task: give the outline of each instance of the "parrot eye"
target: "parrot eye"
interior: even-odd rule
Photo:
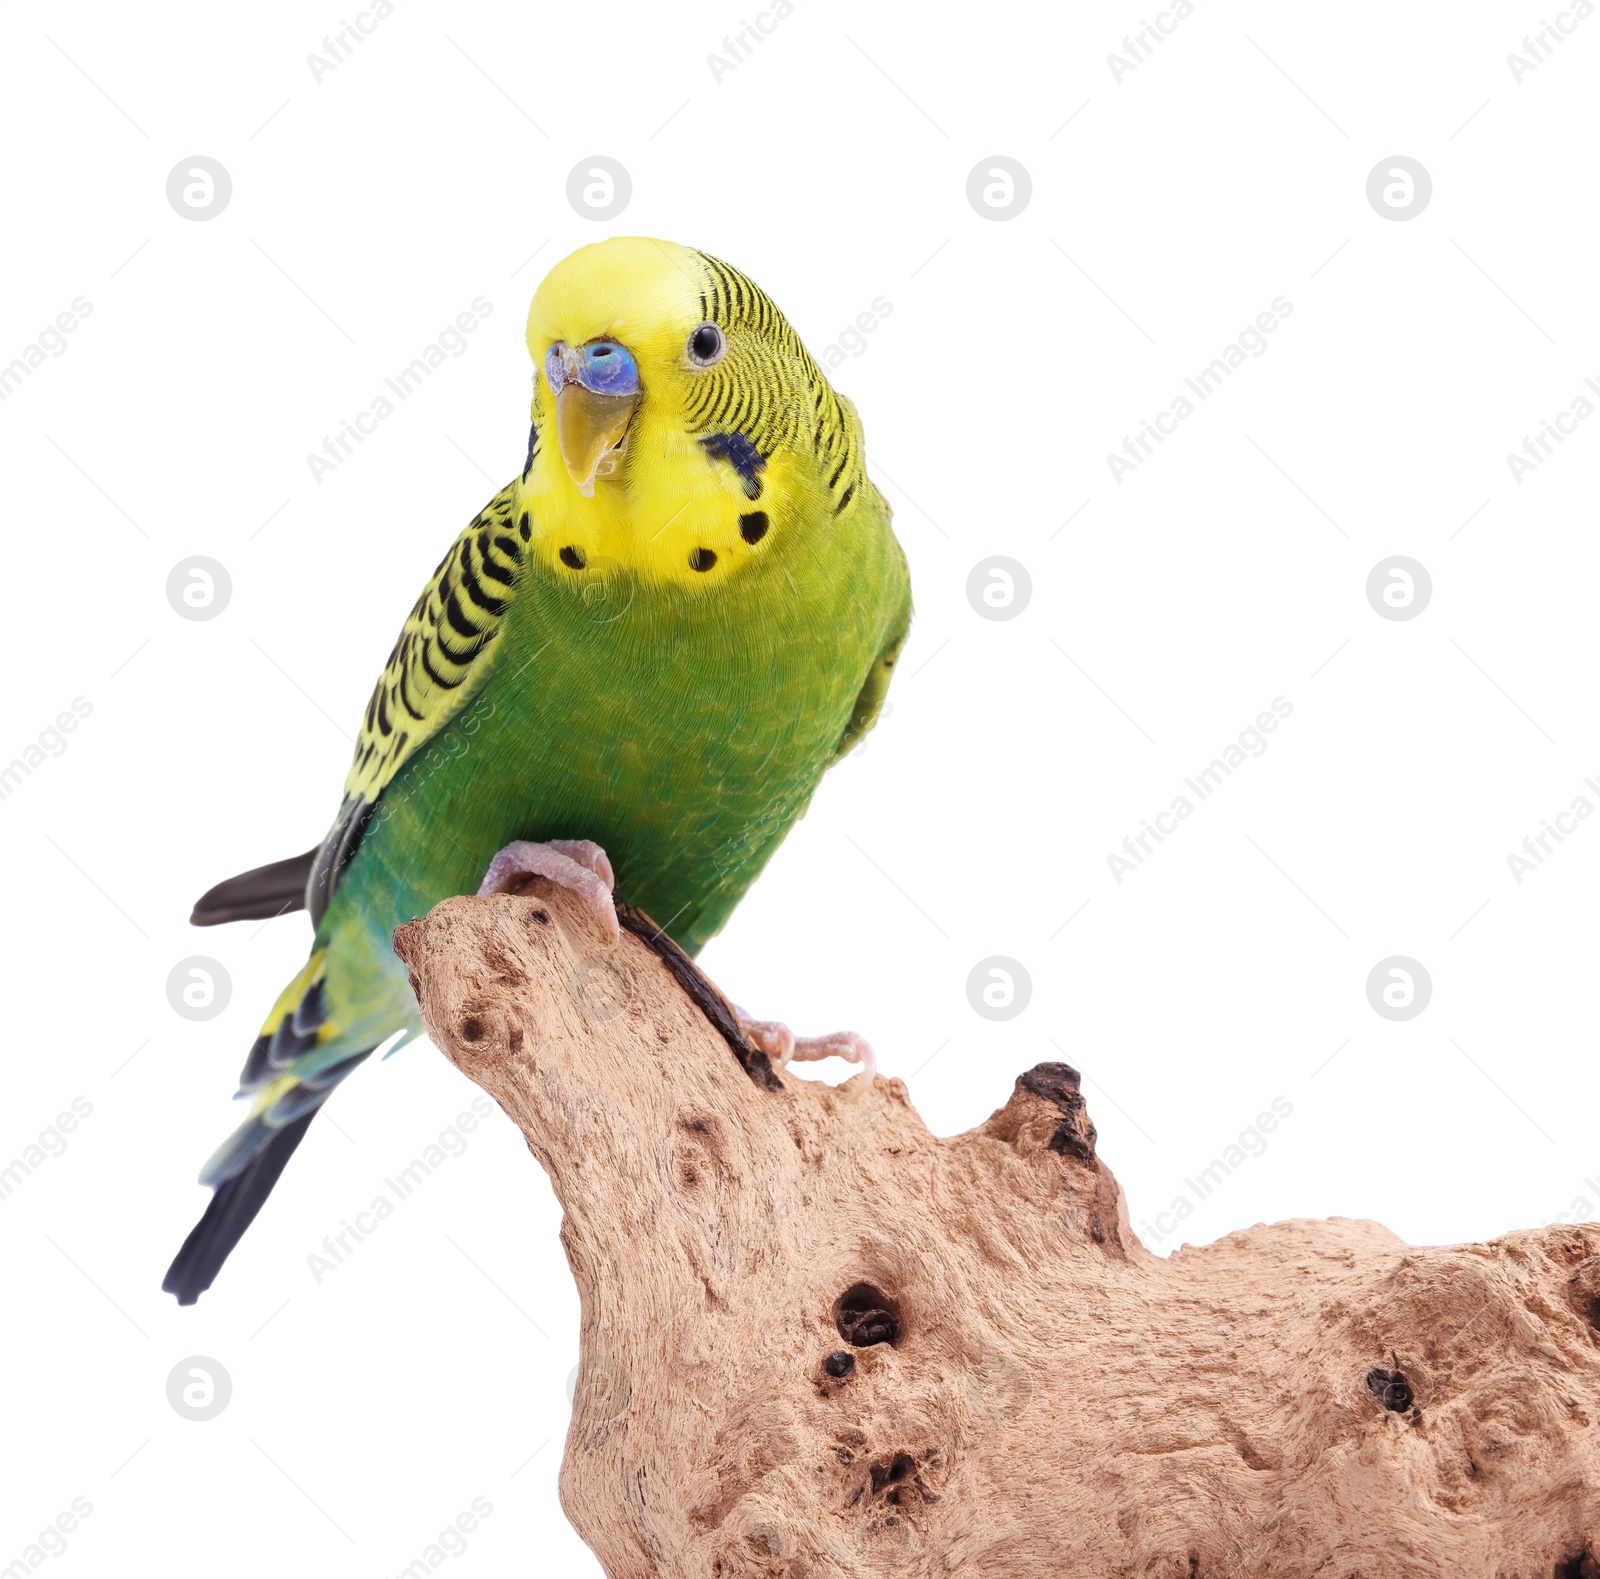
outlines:
[[[721,360],[726,350],[725,336],[717,325],[708,321],[700,325],[690,337],[687,346],[687,354],[691,363],[699,367],[710,367]]]

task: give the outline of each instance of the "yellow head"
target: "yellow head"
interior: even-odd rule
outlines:
[[[709,588],[764,561],[786,558],[871,488],[862,466],[859,425],[769,298],[738,271],[694,249],[650,238],[620,237],[585,247],[561,262],[540,285],[530,309],[526,340],[535,365],[533,427],[520,507],[529,511],[535,551],[551,565],[579,571],[592,561],[608,561],[652,580]]]

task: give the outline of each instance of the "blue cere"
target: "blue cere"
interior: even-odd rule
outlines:
[[[566,383],[575,382],[592,393],[617,396],[638,394],[641,387],[637,363],[632,353],[624,346],[612,340],[600,339],[576,348],[557,341],[547,352],[545,370],[552,390],[558,392]]]

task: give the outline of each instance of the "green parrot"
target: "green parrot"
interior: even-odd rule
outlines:
[[[368,703],[337,818],[317,849],[232,878],[202,896],[191,919],[201,926],[307,908],[315,929],[309,960],[278,997],[246,1059],[239,1090],[251,1111],[201,1171],[214,1196],[172,1263],[162,1287],[188,1305],[210,1286],[328,1096],[372,1051],[421,1031],[406,972],[391,949],[393,928],[454,894],[506,890],[536,871],[579,891],[616,936],[612,889],[646,912],[692,956],[716,933],[808,803],[824,771],[857,743],[877,718],[912,616],[909,574],[886,503],[866,474],[860,423],[768,296],[740,272],[700,250],[633,236],[584,247],[558,265],[536,291],[526,329],[535,372],[527,463],[458,536],[411,610]],[[840,1053],[870,1062],[870,1049],[850,1034],[798,1043],[776,1022],[746,1022],[753,1039],[779,1059]]]

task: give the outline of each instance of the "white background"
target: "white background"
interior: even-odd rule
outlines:
[[[475,1094],[425,1042],[356,1075],[331,1103],[212,1293],[185,1311],[158,1290],[165,1264],[206,1201],[194,1172],[240,1113],[227,1101],[256,1025],[308,942],[304,916],[195,933],[188,906],[214,880],[313,844],[335,812],[354,725],[403,615],[446,544],[524,456],[529,372],[521,323],[544,269],[604,233],[656,233],[717,252],[762,282],[818,353],[880,295],[894,309],[834,378],[856,402],[913,571],[918,615],[884,723],[834,775],[703,963],[739,1001],[807,1030],[861,1029],[940,1134],[980,1123],[1029,1065],[1062,1056],[1083,1069],[1104,1155],[1146,1224],[1276,1096],[1294,1112],[1158,1250],[1289,1215],[1372,1215],[1416,1242],[1458,1241],[1599,1209],[1593,967],[1600,824],[1586,823],[1518,886],[1505,858],[1598,775],[1594,421],[1518,484],[1504,458],[1597,378],[1591,126],[1600,19],[1517,83],[1505,59],[1542,13],[1488,4],[1290,8],[1207,0],[1119,84],[1106,60],[1146,13],[1123,6],[873,10],[806,0],[719,83],[706,59],[750,11],[712,5],[539,7],[406,1],[319,83],[305,59],[350,12],[328,5],[55,8],[13,0],[0,13],[6,238],[0,362],[83,295],[94,310],[0,408],[8,580],[1,763],[81,696],[93,713],[0,807],[8,989],[1,1165],[80,1096],[94,1111],[0,1206],[6,1428],[0,1462],[0,1566],[78,1495],[94,1507],[47,1571],[393,1576],[478,1495],[494,1505],[450,1573],[597,1573],[555,1499],[578,1317],[547,1182],[498,1113],[338,1270],[315,1283],[306,1259]],[[452,359],[334,474],[316,483],[304,459],[480,294],[494,310]],[[1106,859],[1278,695],[1294,712],[1255,757],[1120,885]],[[1280,295],[1294,312],[1148,462],[1118,483],[1105,458]],[[209,623],[179,620],[164,596],[171,567],[197,553],[228,567],[233,601]],[[594,153],[626,165],[634,196],[620,219],[596,225],[567,203],[567,173]],[[1421,960],[1434,984],[1425,1013],[1395,1024],[1368,1007],[1367,973],[1393,953]],[[1382,620],[1364,596],[1369,570],[1398,553],[1429,568],[1434,597],[1413,621]],[[1025,1013],[993,1024],[968,1007],[967,973],[991,954],[1020,960],[1034,983]],[[1014,620],[979,619],[965,593],[971,568],[998,553],[1027,566],[1033,599]],[[226,966],[231,1005],[202,1025],[168,1008],[167,973],[193,953]],[[232,1375],[231,1405],[205,1424],[167,1406],[167,1373],[197,1353]],[[167,173],[195,153],[227,167],[231,204],[198,224],[168,206]],[[968,205],[968,172],[997,153],[1031,172],[1027,210],[997,224]],[[1368,172],[1400,153],[1432,174],[1427,210],[1395,223],[1368,204]]]

